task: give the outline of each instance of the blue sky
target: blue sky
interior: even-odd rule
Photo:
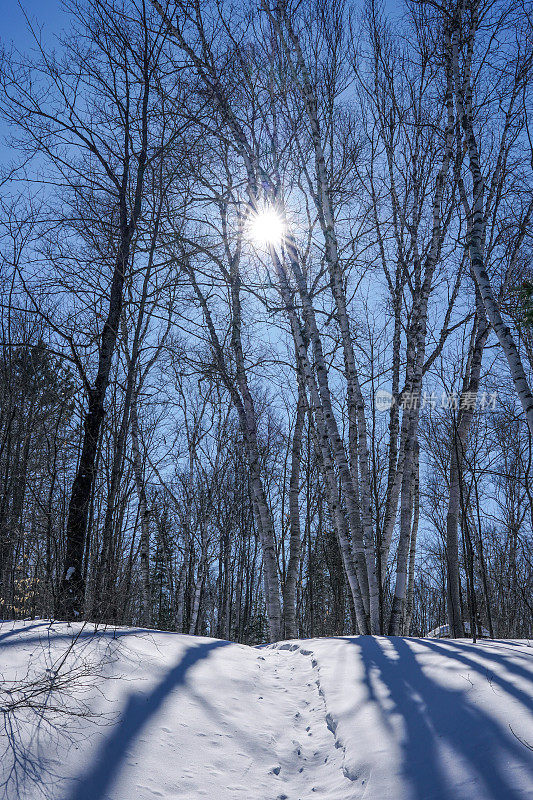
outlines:
[[[0,0],[0,40],[2,47],[8,49],[12,46],[27,53],[34,47],[34,42],[25,19],[25,14],[32,23],[41,28],[43,37],[48,43],[53,44],[54,36],[60,33],[67,19],[66,13],[62,10],[60,0],[5,0]],[[11,154],[6,143],[6,138],[9,134],[8,128],[0,119],[0,163],[5,164],[10,161]]]
[[[23,10],[33,21],[37,20],[40,24],[45,26],[43,33],[51,35],[58,32],[61,28],[66,15],[61,9],[60,0],[23,0],[19,3],[14,0],[0,0],[1,22],[1,37],[5,46],[11,43],[22,50],[31,47],[31,37],[27,31]]]

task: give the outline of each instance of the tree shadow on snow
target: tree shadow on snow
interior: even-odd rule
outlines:
[[[82,777],[78,779],[68,796],[68,800],[103,800],[120,774],[123,762],[129,750],[143,729],[160,708],[170,693],[185,682],[188,670],[201,660],[208,657],[212,650],[230,643],[225,641],[215,641],[189,647],[181,659],[148,694],[136,692],[129,699],[117,725],[113,729],[111,735],[102,742],[91,766]]]
[[[38,628],[50,627],[52,623],[45,621],[41,622],[37,622],[25,625],[26,624],[22,624],[17,627],[16,623],[12,623],[12,628],[4,632],[0,632],[0,642],[5,642],[6,639],[11,638],[13,639],[13,644],[20,644],[20,640],[16,638],[21,636],[19,635]],[[0,630],[2,626],[9,624],[5,622],[1,623]],[[26,638],[23,643],[26,643]]]
[[[448,657],[452,657],[471,667],[496,683],[500,683],[505,690],[512,694],[517,694],[517,699],[529,707],[533,713],[533,699],[512,685],[498,674],[491,671],[490,667],[491,663],[495,665],[495,669],[505,668],[506,672],[533,683],[533,670],[525,668],[519,663],[510,660],[508,655],[484,648],[483,640],[477,645],[450,640],[423,640],[417,640],[426,647]],[[512,654],[514,658],[519,657],[525,660],[527,656],[520,652]],[[483,661],[475,661],[467,656],[475,655]],[[529,656],[531,665],[533,659],[533,654]]]
[[[516,699],[533,714],[533,697],[513,684],[501,674],[502,667],[508,672],[533,683],[533,673],[516,664],[511,663],[508,658],[502,655],[490,653],[479,647],[458,642],[437,642],[426,640],[416,640],[420,644],[444,657],[453,658],[483,676],[492,686],[497,687]],[[469,658],[470,653],[488,660],[488,664]],[[499,670],[494,672],[489,662],[494,662],[494,669]]]
[[[103,627],[95,629],[91,624],[85,629],[68,629],[64,632],[59,632],[52,626],[56,623],[40,623],[7,632],[1,636],[11,640],[2,642],[1,648],[25,646],[33,644],[55,644],[60,642],[92,640],[103,638],[111,641],[126,637],[138,637],[142,635],[150,636],[155,632],[151,629],[137,628],[121,628]],[[46,627],[48,631],[17,639],[17,635],[32,629]],[[62,626],[66,623],[58,623]]]
[[[400,714],[405,727],[400,743],[402,750],[402,770],[417,800],[450,800],[461,796],[459,782],[451,782],[441,760],[441,747],[454,752],[483,787],[482,796],[492,800],[523,800],[524,796],[508,780],[509,768],[505,771],[501,766],[511,760],[527,773],[529,780],[533,781],[533,765],[528,750],[493,719],[469,701],[466,691],[448,688],[428,677],[421,668],[407,640],[394,637],[387,640],[393,645],[397,657],[391,658],[383,649],[378,639],[368,636],[350,640],[360,649],[365,671],[365,680],[371,701],[380,705],[373,683],[378,677],[387,688],[396,713]],[[511,684],[500,679],[498,684],[511,693]],[[526,695],[512,691],[515,697],[524,703]],[[385,722],[391,711],[381,708]],[[468,659],[468,666],[479,668],[475,663]],[[447,650],[448,657],[460,655]],[[433,650],[441,649],[431,643]],[[469,788],[465,787],[467,800]]]

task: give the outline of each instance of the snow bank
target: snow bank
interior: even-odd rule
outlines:
[[[498,641],[494,642],[440,641],[365,636],[346,639],[313,641],[312,648],[317,665],[321,691],[334,725],[337,742],[345,750],[343,769],[354,781],[368,784],[367,798],[378,800],[413,798],[420,800],[515,800],[533,797],[533,754],[526,744],[533,746],[533,649],[525,642]]]
[[[287,642],[256,649],[211,639],[122,628],[95,631],[95,627],[37,622],[0,624],[1,700],[5,713],[1,745],[1,787],[7,800],[31,800],[42,797],[58,800],[234,800],[350,800],[363,797],[367,800],[523,800],[533,797],[533,768],[532,659],[533,649],[525,642],[466,642],[362,637]]]

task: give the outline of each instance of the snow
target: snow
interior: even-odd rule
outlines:
[[[0,623],[0,670],[5,681],[0,689],[1,705],[20,696],[21,687],[29,681],[49,687],[43,696],[49,706],[43,717],[37,709],[21,709],[6,716],[0,751],[2,788],[8,800],[33,800],[44,796],[56,800],[239,800],[353,800],[522,800],[533,797],[533,648],[526,641],[466,641],[364,637],[294,641],[253,648],[212,639],[127,628],[95,630],[93,625],[34,622]]]
[[[438,627],[426,633],[426,638],[450,638],[450,626],[447,624],[439,626]],[[482,627],[481,630],[481,638],[490,638],[490,633],[486,628]],[[470,623],[467,621],[463,621],[464,629],[467,635],[470,635]]]

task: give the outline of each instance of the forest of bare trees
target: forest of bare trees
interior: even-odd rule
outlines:
[[[533,8],[524,0],[406,0],[397,4],[342,0],[63,0],[63,30],[47,31],[28,13],[28,49],[21,51],[5,41],[0,56],[0,118],[6,145],[0,173],[0,617],[50,617],[159,628],[244,642],[358,633],[420,636],[447,623],[452,636],[533,637]]]

